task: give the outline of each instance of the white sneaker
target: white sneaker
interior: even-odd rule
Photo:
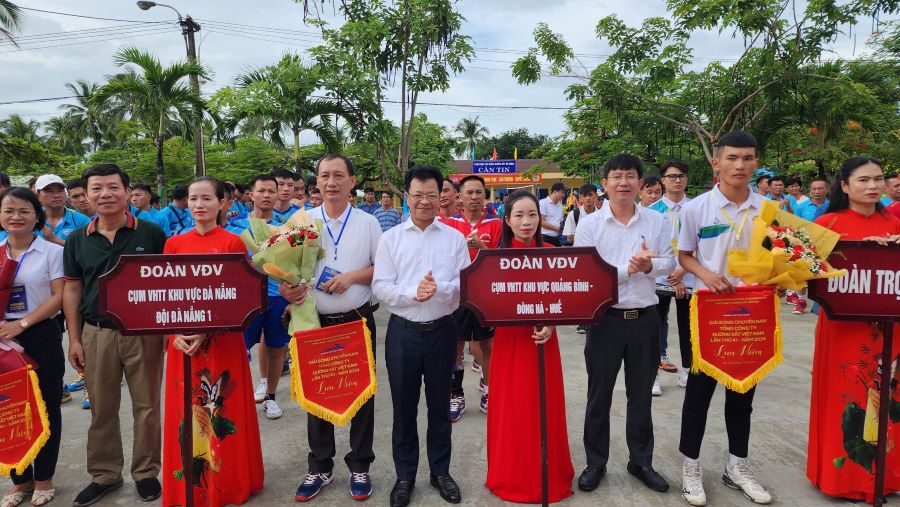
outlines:
[[[682,493],[683,497],[690,505],[699,506],[705,506],[707,501],[702,482],[702,468],[699,463],[693,464],[686,459],[683,461],[682,474]]]
[[[272,420],[280,418],[283,414],[283,410],[279,406],[275,400],[270,399],[266,399],[263,403],[263,409],[264,409],[266,418]]]
[[[772,502],[772,497],[754,477],[752,470],[746,458],[740,458],[736,466],[730,467],[726,462],[725,472],[722,477],[723,483],[730,488],[738,490],[742,490],[745,496],[752,501],[759,504],[768,504]]]
[[[686,387],[688,382],[688,378],[690,371],[686,368],[682,368],[679,373],[679,376],[677,382],[680,387]]]
[[[651,394],[654,396],[661,396],[662,392],[661,387],[659,382],[659,378],[658,373],[655,379],[651,390]]]
[[[267,380],[263,379],[258,384],[254,394],[255,402],[257,403],[261,403],[264,401],[267,394]]]

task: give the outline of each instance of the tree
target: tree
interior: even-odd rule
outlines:
[[[459,143],[456,155],[462,158],[467,158],[471,156],[475,147],[490,134],[489,130],[478,122],[478,115],[474,118],[465,118],[460,120],[454,128],[454,133],[458,134],[457,141]]]
[[[298,55],[290,53],[284,55],[277,64],[249,71],[236,77],[237,89],[229,99],[219,101],[217,107],[226,108],[235,125],[242,120],[251,122],[258,131],[265,131],[276,145],[283,146],[282,132],[289,131],[293,134],[294,167],[297,172],[302,170],[301,157],[300,132],[312,131],[329,151],[336,151],[341,146],[334,125],[334,118],[345,114],[338,101],[314,97],[321,84],[318,67],[304,64]]]
[[[93,152],[97,151],[114,123],[121,118],[121,110],[112,109],[108,101],[94,100],[94,96],[101,86],[96,83],[90,83],[85,80],[79,80],[74,83],[66,83],[66,87],[70,90],[75,98],[75,102],[61,105],[60,109],[64,111],[66,117],[75,131],[80,133],[82,139],[89,138],[91,143],[90,147]]]
[[[84,137],[73,119],[67,115],[50,118],[44,125],[48,134],[46,138],[47,142],[59,151],[65,154],[83,156],[85,149],[83,142]]]
[[[8,39],[12,44],[17,46],[15,39],[13,37],[13,33],[21,29],[22,21],[22,15],[21,8],[14,4],[8,0],[0,0],[0,38]]]
[[[864,17],[899,11],[900,2],[893,0],[854,0],[837,5],[833,2],[809,2],[801,10],[794,0],[760,0],[751,8],[736,7],[729,0],[668,0],[669,18],[647,18],[639,28],[628,27],[615,14],[601,19],[596,27],[597,37],[608,41],[614,50],[608,59],[589,72],[561,36],[542,23],[534,30],[535,46],[512,66],[512,73],[522,85],[532,83],[542,78],[543,66],[537,57],[542,56],[549,62],[549,73],[577,78],[580,82],[567,88],[567,96],[574,100],[596,99],[590,106],[611,110],[620,115],[635,112],[697,139],[707,159],[712,157],[712,147],[724,133],[740,128],[751,129],[783,114],[781,97],[789,90],[815,79],[835,83],[846,79],[817,73],[815,67],[827,45],[839,35],[843,26],[852,26]],[[688,42],[694,30],[732,31],[732,36],[746,41],[744,53],[729,67],[716,61],[700,71],[687,72],[684,68],[694,60]],[[572,73],[577,64],[584,72]]]
[[[40,125],[36,120],[25,120],[18,114],[12,114],[4,120],[0,121],[0,131],[9,137],[21,139],[28,143],[33,143],[42,141],[42,137],[38,132]]]
[[[503,159],[512,159],[517,152],[520,157],[525,158],[534,150],[545,144],[550,140],[548,136],[544,135],[532,136],[525,127],[516,130],[506,131],[497,136],[486,138],[475,151],[476,158],[482,159],[489,158],[493,153],[493,149],[497,150],[498,158]]]
[[[165,67],[152,55],[133,47],[119,50],[114,57],[114,62],[117,66],[134,65],[140,73],[133,70],[115,76],[105,85],[95,92],[91,102],[96,105],[114,97],[128,104],[131,112],[130,116],[140,122],[147,130],[147,134],[155,138],[156,148],[156,179],[158,191],[164,203],[166,198],[166,179],[163,155],[168,126],[172,123],[180,123],[184,130],[191,131],[190,126],[202,119],[196,117],[195,111],[205,110],[205,102],[185,83],[191,74],[208,77],[203,67],[193,62],[180,61]]]

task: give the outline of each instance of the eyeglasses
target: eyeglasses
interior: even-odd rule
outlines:
[[[423,200],[436,201],[439,199],[439,195],[434,193],[425,194],[417,193],[415,194],[408,194],[410,199],[410,200],[421,201]]]
[[[668,175],[663,176],[663,177],[668,180],[672,182],[673,182],[681,180],[685,180],[689,177],[688,176],[687,174],[670,174]]]
[[[6,217],[11,217],[17,215],[23,218],[27,218],[32,216],[36,213],[32,210],[25,209],[17,210],[7,209],[3,209],[0,213],[1,214]]]

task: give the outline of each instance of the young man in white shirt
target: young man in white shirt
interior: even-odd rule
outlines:
[[[690,293],[693,286],[693,275],[689,274],[678,264],[676,259],[676,268],[669,276],[657,278],[657,291],[660,301],[657,308],[661,318],[660,347],[660,369],[669,372],[679,372],[678,368],[670,362],[667,355],[668,335],[668,318],[671,302],[674,296],[676,305],[677,323],[682,366],[678,382],[681,387],[686,386],[691,357],[689,307]],[[664,196],[648,207],[666,215],[673,227],[672,236],[673,249],[677,256],[677,243],[680,226],[680,216],[684,207],[690,199],[685,195],[688,177],[688,165],[679,160],[674,160],[663,163],[659,168],[665,190]],[[653,386],[652,394],[661,396],[662,392],[658,377]]]
[[[678,255],[681,266],[696,277],[695,289],[708,289],[716,293],[733,293],[741,279],[727,276],[727,254],[730,249],[747,249],[749,245],[753,218],[758,215],[764,198],[750,189],[749,179],[757,168],[756,139],[745,131],[734,131],[723,136],[718,143],[712,163],[720,181],[712,190],[698,196],[686,205],[681,217],[681,228],[678,244]],[[685,457],[682,470],[683,496],[688,503],[699,506],[706,505],[706,497],[702,482],[702,471],[699,458],[710,403],[718,381],[703,373],[689,375],[683,407],[680,444],[679,449]],[[755,393],[755,387],[743,394],[726,389],[725,419],[728,436],[729,454],[722,479],[728,487],[741,490],[752,501],[763,504],[771,503],[771,496],[756,480],[747,459],[753,398]],[[700,335],[699,340],[709,339]]]
[[[430,482],[447,502],[459,503],[461,498],[458,486],[449,474],[452,426],[449,416],[450,383],[455,359],[457,331],[452,312],[459,306],[459,274],[470,262],[464,236],[436,219],[443,177],[436,168],[428,166],[413,166],[405,176],[406,199],[410,206],[410,219],[391,229],[382,236],[376,255],[373,288],[375,294],[391,314],[385,342],[385,357],[393,404],[392,450],[397,479],[390,495],[390,507],[404,507],[409,504],[416,477],[420,449],[416,421],[421,385],[424,379],[427,411],[427,454],[431,473]]]
[[[656,313],[656,277],[669,275],[674,268],[671,238],[671,226],[663,215],[639,206],[635,202],[643,178],[643,164],[636,156],[623,154],[611,158],[604,168],[604,178],[601,183],[610,198],[608,204],[580,222],[575,234],[575,246],[595,247],[602,258],[617,269],[618,302],[589,328],[584,351],[588,381],[588,396],[584,428],[584,441],[587,464],[578,481],[579,488],[585,491],[595,490],[606,473],[610,442],[610,408],[619,371],[624,361],[627,399],[626,440],[629,452],[627,470],[654,491],[663,492],[668,490],[668,482],[651,467],[654,443],[651,409],[651,388],[658,368],[660,320]]]
[[[324,280],[321,288],[313,292],[321,326],[326,327],[364,319],[371,334],[374,358],[376,329],[370,300],[372,296],[371,286],[376,249],[382,234],[378,220],[370,214],[351,206],[347,197],[356,184],[355,169],[352,161],[343,155],[329,154],[321,158],[316,165],[317,189],[322,192],[324,200],[321,206],[309,210],[309,218],[324,222],[319,241],[326,255],[317,262],[314,285]],[[336,453],[334,425],[309,413],[307,417],[308,453],[308,474],[296,491],[295,501],[309,501],[334,479],[334,457]],[[373,449],[374,427],[374,396],[360,408],[351,421],[349,434],[350,450],[343,458],[350,471],[350,495],[355,500],[366,500],[371,494],[373,488],[368,469],[375,458]],[[308,288],[302,284],[295,289],[282,282],[278,292],[295,305],[303,302]]]
[[[563,183],[557,182],[552,185],[548,196],[539,201],[539,211],[542,217],[541,228],[542,238],[544,242],[556,246],[560,246],[560,232],[563,221],[563,206],[562,202],[566,193],[566,188]]]

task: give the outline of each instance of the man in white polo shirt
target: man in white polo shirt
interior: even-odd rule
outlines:
[[[712,164],[720,182],[711,190],[688,202],[681,213],[681,227],[678,244],[678,256],[681,266],[695,277],[695,289],[708,289],[716,293],[733,293],[735,285],[740,283],[739,278],[727,276],[727,254],[730,249],[747,249],[749,245],[753,218],[758,215],[765,198],[750,190],[749,181],[758,165],[755,138],[746,131],[734,131],[720,138]],[[688,503],[699,506],[706,505],[706,497],[702,482],[702,469],[699,462],[700,449],[704,435],[708,410],[718,381],[703,373],[689,374],[683,407],[680,444],[679,449],[685,457],[683,464],[683,496]],[[766,504],[771,502],[771,496],[756,480],[747,459],[753,398],[755,393],[754,388],[742,394],[726,389],[725,419],[728,436],[729,454],[722,479],[726,486],[743,491],[746,496],[756,503]],[[700,335],[700,341],[708,338]]]
[[[556,246],[560,246],[560,233],[563,222],[564,215],[562,202],[565,196],[566,188],[563,183],[559,182],[553,184],[548,196],[540,200],[539,204],[540,212],[542,218],[541,229],[542,238],[544,242]]]

